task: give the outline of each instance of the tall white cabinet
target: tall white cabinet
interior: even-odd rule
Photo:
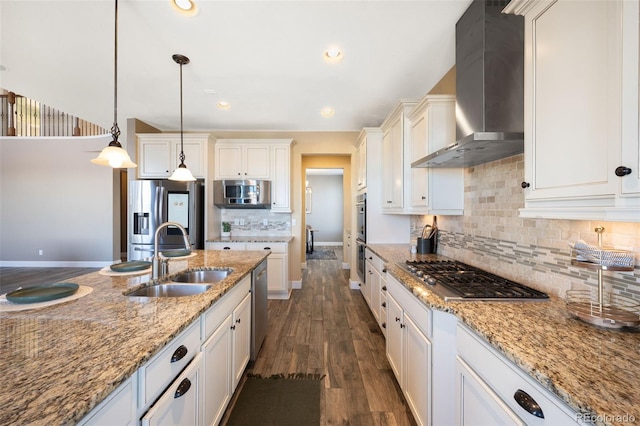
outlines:
[[[638,1],[519,0],[511,3],[507,11],[525,16],[525,179],[522,185],[525,195],[525,208],[519,213],[523,217],[598,220],[640,221],[640,163],[638,144]]]

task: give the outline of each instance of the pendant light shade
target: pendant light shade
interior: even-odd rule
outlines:
[[[91,160],[92,163],[103,166],[109,166],[113,168],[134,168],[138,165],[132,162],[128,153],[122,146],[118,140],[120,134],[120,130],[117,123],[117,62],[118,40],[118,0],[115,0],[115,7],[114,64],[114,121],[111,130],[112,140],[107,147],[103,149],[97,158]]]
[[[183,120],[182,97],[183,90],[182,89],[182,66],[189,63],[191,61],[185,55],[175,54],[172,57],[174,61],[180,65],[180,131],[181,149],[179,157],[180,163],[168,179],[176,181],[195,181],[195,178],[187,167],[184,162],[185,158],[183,147]]]

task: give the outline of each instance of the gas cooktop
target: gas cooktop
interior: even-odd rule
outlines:
[[[417,278],[426,283],[433,292],[446,301],[476,301],[480,300],[491,301],[539,301],[548,300],[549,296],[542,292],[457,261],[438,260],[434,261],[408,261],[403,264],[398,264],[404,269],[410,272]]]

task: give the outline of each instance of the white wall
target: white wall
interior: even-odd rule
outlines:
[[[110,168],[95,165],[89,162],[110,142],[110,136],[95,137],[53,138],[0,138],[0,266],[101,266],[111,263],[119,257],[119,238],[114,229],[119,230],[119,205],[116,182],[120,175]],[[43,255],[38,255],[38,250],[43,250]]]
[[[312,189],[311,200],[311,213],[306,215],[306,224],[311,226],[318,231],[314,236],[314,244],[342,245],[344,234],[343,213],[344,209],[343,194],[343,175],[307,175],[308,186]]]

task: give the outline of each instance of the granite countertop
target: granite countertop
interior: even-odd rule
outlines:
[[[229,267],[234,271],[225,279],[215,284],[213,288],[199,295],[176,298],[130,298],[122,294],[151,281],[151,273],[120,276],[106,276],[97,272],[80,276],[68,281],[93,288],[92,292],[78,299],[43,308],[12,312],[0,312],[0,367],[3,382],[0,388],[0,425],[29,424],[72,424],[77,422],[129,377],[140,367],[254,269],[269,254],[262,251],[210,251],[196,250],[193,257],[175,258],[169,261],[169,273],[174,274],[186,269],[216,267]]]
[[[411,254],[409,244],[368,244],[367,247],[384,260],[387,271],[407,288],[423,303],[430,308],[451,313],[544,387],[564,401],[576,412],[591,414],[598,424],[615,425],[636,424],[640,419],[640,332],[633,330],[612,330],[595,327],[574,318],[567,312],[564,301],[554,296],[547,302],[446,302],[428,290],[427,286],[395,263],[409,260],[442,258],[444,256]]]
[[[209,239],[205,242],[214,243],[226,242],[233,243],[286,243],[290,242],[294,238],[291,236],[232,236],[230,237],[218,237]]]

